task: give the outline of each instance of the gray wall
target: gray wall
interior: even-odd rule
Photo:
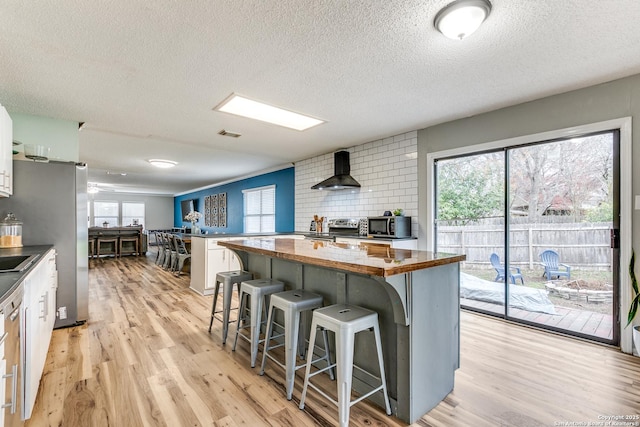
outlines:
[[[418,149],[419,205],[421,237],[430,232],[427,226],[427,215],[426,198],[428,181],[426,160],[427,154],[440,151],[555,130],[629,116],[633,118],[632,131],[633,147],[638,147],[640,143],[640,75],[630,77],[498,110],[487,113],[426,128],[418,131]],[[640,241],[640,215],[639,211],[633,211],[632,240],[634,244]],[[640,183],[640,168],[634,168],[632,178],[633,194],[637,194]],[[640,164],[640,150],[633,153],[633,164]]]
[[[161,196],[137,194],[114,193],[104,192],[94,194],[90,194],[89,198],[94,201],[145,202],[145,229],[171,229],[173,225],[174,207],[173,196]]]
[[[426,246],[424,237],[433,231],[428,225],[427,194],[431,177],[428,177],[427,154],[452,149],[585,125],[626,117],[632,117],[631,135],[633,148],[640,146],[640,74],[598,85],[561,94],[426,128],[418,131],[418,145],[419,233],[422,245]],[[620,317],[625,319],[631,298],[628,276],[623,274],[620,278],[621,296]],[[634,209],[631,214],[631,244],[639,250],[640,234],[640,211]],[[620,325],[621,349],[625,352],[631,353],[631,328],[624,328],[625,322]],[[632,168],[631,183],[631,192],[635,195],[640,187],[640,168]],[[632,151],[631,165],[640,165],[640,150]],[[626,250],[623,244],[621,248],[622,272],[626,271],[627,257],[623,254]],[[634,201],[624,200],[632,206]]]

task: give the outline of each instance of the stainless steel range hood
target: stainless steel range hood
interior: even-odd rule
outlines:
[[[354,178],[350,176],[350,171],[349,152],[345,151],[341,151],[334,153],[334,175],[331,177],[311,187],[311,189],[323,190],[336,190],[345,189],[360,188],[361,186]]]

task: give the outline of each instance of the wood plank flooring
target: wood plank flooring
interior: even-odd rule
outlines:
[[[32,418],[25,425],[32,426],[334,426],[336,417],[335,407],[311,393],[304,412],[297,408],[302,382],[297,380],[293,401],[287,401],[284,394],[282,369],[270,367],[263,378],[249,366],[248,345],[241,340],[237,352],[231,352],[231,344],[220,345],[220,322],[215,322],[212,334],[207,333],[211,297],[202,297],[188,289],[189,276],[176,277],[156,267],[149,257],[131,257],[115,260],[91,261],[89,322],[84,326],[55,330]],[[415,424],[419,426],[553,426],[559,423],[597,423],[600,416],[640,416],[640,359],[620,353],[617,349],[541,332],[463,311],[461,329],[461,367],[456,374],[455,390],[439,405]],[[403,422],[385,415],[382,410],[362,402],[352,407],[351,426],[406,426]],[[329,391],[333,383],[326,381]]]

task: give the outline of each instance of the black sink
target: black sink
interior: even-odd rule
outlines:
[[[10,255],[8,256],[0,256],[0,273],[5,272],[18,272],[23,270],[28,267],[31,263],[38,255]]]

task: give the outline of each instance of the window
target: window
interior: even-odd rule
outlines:
[[[137,225],[142,225],[144,228],[145,210],[145,204],[140,202],[122,202],[122,226]]]
[[[107,201],[94,201],[94,226],[103,226],[103,223],[107,222],[108,226],[115,227],[120,225],[118,221],[119,219],[119,206],[118,202],[114,201],[113,202]]]
[[[244,233],[275,232],[275,186],[269,186],[251,189],[243,190],[244,202]]]
[[[140,225],[145,226],[145,202],[129,202],[107,201],[89,201],[89,212],[91,212],[91,204],[93,204],[93,213],[89,215],[89,224],[98,227],[103,227],[106,221],[109,227]]]

